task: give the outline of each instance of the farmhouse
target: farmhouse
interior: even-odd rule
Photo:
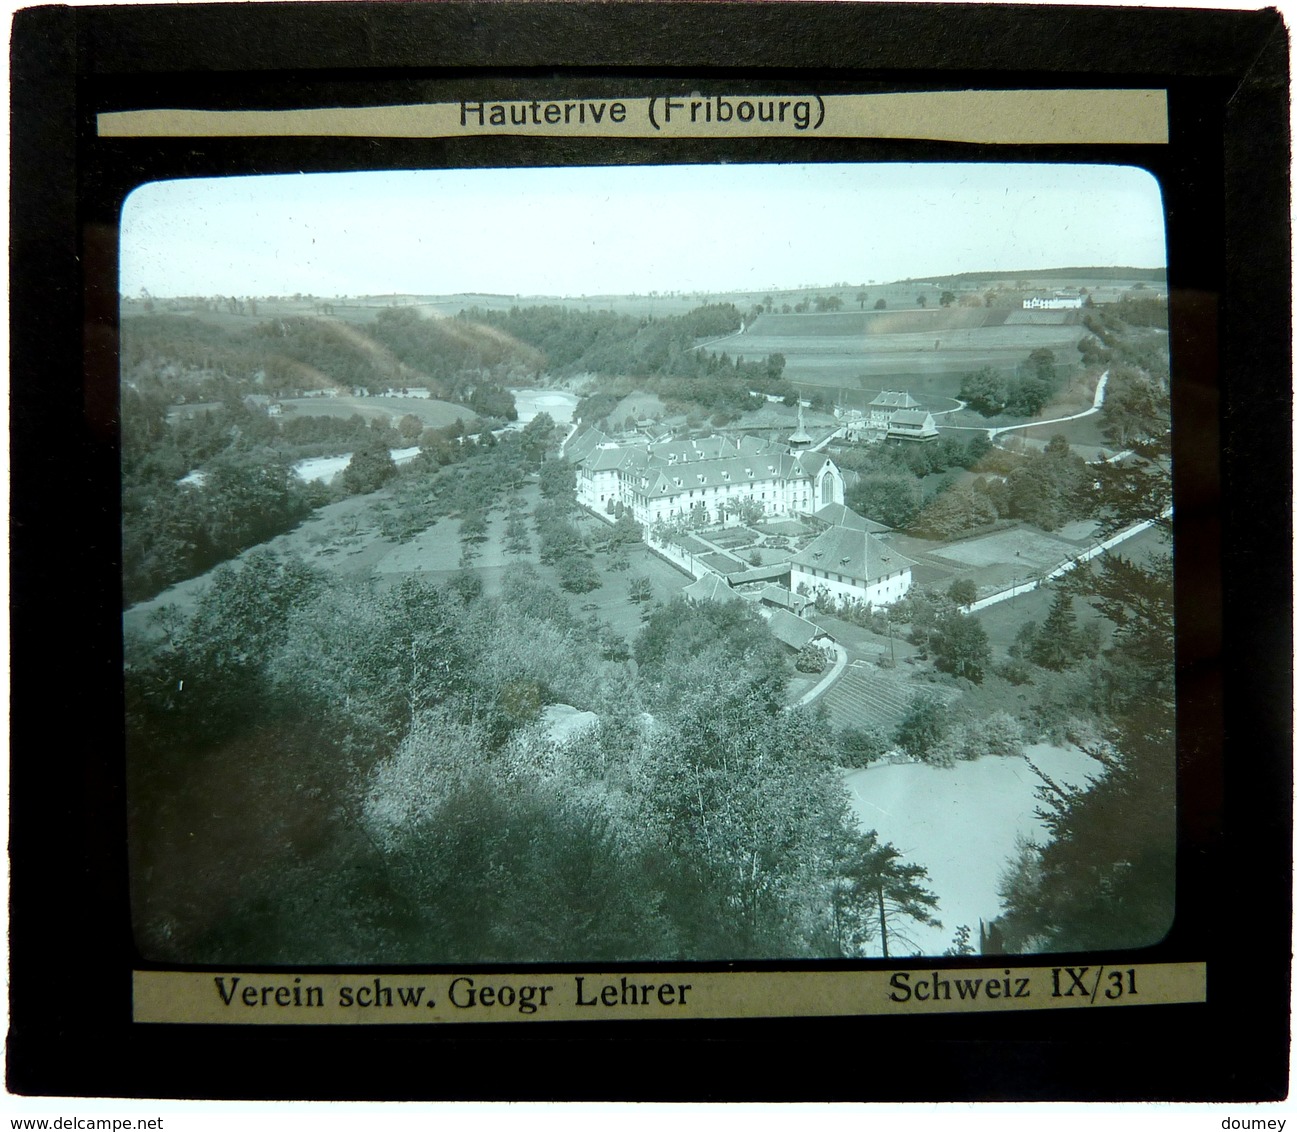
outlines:
[[[919,409],[902,409],[893,413],[887,429],[887,438],[926,441],[937,438],[938,433],[932,413]]]
[[[889,605],[905,595],[912,585],[912,562],[872,533],[846,526],[836,525],[827,529],[790,560],[790,589],[797,593],[821,595],[834,600],[857,601],[876,606]]]
[[[907,393],[883,390],[869,404],[869,427],[884,432],[889,428],[893,416],[897,411],[918,409],[918,403]]]
[[[1032,310],[1040,309],[1047,310],[1080,309],[1084,303],[1084,297],[1075,292],[1058,291],[1048,296],[1034,296],[1024,299],[1022,304],[1023,309]]]
[[[756,503],[767,516],[783,516],[811,512],[827,504],[843,502],[843,472],[823,453],[790,450],[788,446],[747,436],[736,439],[718,436],[644,444],[622,443],[591,429],[574,439],[565,450],[565,457],[577,466],[577,502],[600,515],[614,514],[618,504],[641,524],[691,517],[707,525],[737,521],[740,509]]]

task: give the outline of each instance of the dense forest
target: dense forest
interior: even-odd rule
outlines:
[[[881,907],[896,947],[907,918],[934,920],[935,906],[918,869],[855,824],[837,770],[831,730],[811,712],[782,710],[786,668],[764,623],[743,604],[665,605],[652,614],[634,645],[639,671],[603,659],[589,628],[525,566],[511,572],[499,597],[485,597],[468,577],[439,586],[411,579],[385,592],[362,581],[341,581],[263,550],[235,567],[221,567],[193,617],[160,619],[164,643],[133,647],[127,669],[132,875],[138,943],[150,958],[188,962],[419,962],[781,957],[878,953]],[[564,739],[551,738],[539,718],[541,705],[558,702],[598,713],[597,724]]]
[[[778,356],[747,361],[698,349],[700,343],[739,331],[744,316],[731,304],[704,305],[686,315],[645,318],[556,307],[514,308],[506,312],[470,308],[454,318],[425,318],[412,308],[385,308],[362,327],[323,318],[275,318],[230,330],[198,317],[154,313],[122,321],[122,373],[125,384],[147,393],[181,394],[191,401],[216,401],[253,392],[284,396],[314,389],[420,387],[446,400],[464,402],[479,385],[598,374],[609,379],[634,375],[642,388],[711,411],[727,408],[736,413],[749,406],[748,390],[789,392],[781,383],[783,360]]]

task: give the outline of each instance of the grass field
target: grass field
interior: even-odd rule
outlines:
[[[1014,369],[1036,348],[1052,349],[1061,365],[1080,363],[1074,347],[1086,331],[1075,318],[1028,319],[1016,317],[1030,312],[980,308],[954,309],[845,312],[826,314],[762,315],[743,333],[715,345],[732,356],[759,357],[780,352],[786,359],[784,375],[798,386],[846,392],[848,404],[865,404],[879,388],[908,389],[924,404],[956,396],[963,375],[987,365],[1008,371]],[[1042,312],[1051,315],[1076,312]]]
[[[428,428],[442,428],[452,424],[458,419],[469,425],[478,418],[468,407],[440,400],[403,397],[354,397],[347,394],[334,397],[304,398],[289,399],[282,402],[285,415],[348,418],[356,413],[366,420],[388,418],[393,424],[408,414],[416,417]]]

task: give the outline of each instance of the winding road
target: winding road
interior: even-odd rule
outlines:
[[[1093,415],[1102,409],[1106,393],[1106,386],[1110,372],[1105,370],[1097,382],[1093,403],[1091,407],[1080,412],[1066,416],[1039,421],[1031,421],[1013,425],[998,427],[974,426],[942,425],[943,429],[957,429],[969,431],[978,431],[986,433],[989,439],[993,440],[1002,433],[1022,429],[1040,427],[1081,419]]]

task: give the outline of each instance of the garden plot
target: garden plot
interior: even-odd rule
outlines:
[[[795,520],[777,520],[759,524],[759,530],[765,534],[784,536],[799,536],[809,533],[809,527]]]
[[[760,536],[746,527],[739,527],[734,529],[722,531],[708,535],[708,541],[719,547],[729,550],[750,545],[757,540]]]
[[[913,943],[908,947],[889,940],[893,957],[909,954],[939,955],[949,946],[959,925],[969,925],[975,941],[979,920],[991,921],[1001,912],[998,879],[1013,856],[1019,835],[1044,843],[1048,837],[1037,815],[1035,790],[1042,784],[1023,757],[988,757],[942,769],[925,764],[873,766],[844,775],[854,808],[863,828],[877,830],[880,840],[893,843],[907,861],[928,869],[927,887],[938,897],[940,929],[906,922],[896,925]],[[1099,764],[1077,748],[1033,744],[1025,749],[1025,756],[1056,781],[1079,787],[1100,771]],[[871,955],[882,954],[876,940],[871,946]]]
[[[701,561],[716,571],[723,574],[741,573],[748,568],[747,564],[718,553],[710,553],[700,556]]]
[[[835,727],[876,728],[889,733],[905,718],[915,700],[921,697],[935,699],[949,705],[960,696],[959,690],[936,685],[914,683],[898,673],[857,663],[848,667],[844,674],[822,698]]]

